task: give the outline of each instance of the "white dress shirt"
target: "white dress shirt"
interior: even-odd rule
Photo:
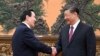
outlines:
[[[74,25],[70,25],[70,27],[73,26],[73,33],[74,33],[80,21],[79,19]],[[71,30],[70,28],[69,33]]]
[[[28,28],[32,29],[31,28],[26,22],[21,22],[24,23]]]

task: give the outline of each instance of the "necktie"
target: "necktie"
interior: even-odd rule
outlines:
[[[69,43],[71,39],[72,38],[73,32],[74,27],[72,26],[70,27],[69,38]]]

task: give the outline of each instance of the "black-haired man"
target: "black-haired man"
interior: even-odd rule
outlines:
[[[49,54],[53,54],[53,52],[51,52],[55,49],[52,47],[50,47],[42,43],[35,37],[33,32],[32,29],[34,26],[35,20],[36,22],[35,14],[33,10],[28,10],[24,11],[20,18],[20,19],[22,23],[17,27],[12,39],[12,44],[13,56],[38,56],[38,52],[41,52]]]

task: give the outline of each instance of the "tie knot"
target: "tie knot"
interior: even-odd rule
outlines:
[[[72,29],[75,27],[71,26],[69,27]]]

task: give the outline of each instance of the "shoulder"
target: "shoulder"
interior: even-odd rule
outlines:
[[[25,24],[21,23],[16,29],[18,31],[23,31],[28,30],[28,28]]]
[[[88,29],[93,29],[93,26],[89,24],[85,23],[81,23],[83,22],[80,23],[83,28]]]
[[[69,29],[69,25],[65,25],[62,27],[60,32],[64,31],[68,29]]]

